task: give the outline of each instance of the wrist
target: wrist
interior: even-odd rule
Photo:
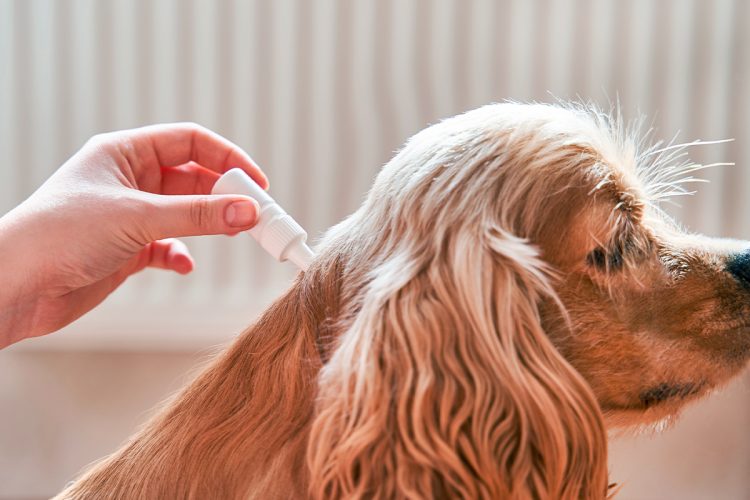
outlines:
[[[39,294],[34,291],[39,280],[33,275],[35,257],[31,253],[32,246],[26,240],[29,236],[23,227],[23,204],[0,218],[0,275],[3,281],[3,285],[0,289],[0,348],[6,347],[31,335]]]
[[[0,349],[4,348],[31,336],[31,325],[34,312],[36,306],[33,302],[25,303],[21,300],[7,304],[3,303],[0,313]]]

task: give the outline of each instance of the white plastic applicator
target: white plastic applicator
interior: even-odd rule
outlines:
[[[279,261],[290,260],[305,272],[314,256],[313,252],[306,243],[307,234],[301,226],[279,206],[271,196],[259,186],[242,170],[237,167],[228,171],[219,178],[212,189],[212,194],[238,194],[248,196],[256,200],[260,207],[259,219],[256,225],[247,232],[260,244],[262,248]]]

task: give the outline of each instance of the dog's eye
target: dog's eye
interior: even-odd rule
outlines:
[[[606,254],[603,248],[598,247],[587,255],[587,262],[590,266],[602,269],[606,267]]]
[[[587,261],[588,265],[603,271],[608,271],[617,270],[621,268],[623,264],[622,252],[619,250],[613,250],[607,251],[602,247],[598,247],[587,255]]]

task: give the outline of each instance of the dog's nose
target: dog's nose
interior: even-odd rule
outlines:
[[[731,274],[746,288],[750,289],[750,250],[746,250],[745,252],[730,257],[726,266],[727,271]]]

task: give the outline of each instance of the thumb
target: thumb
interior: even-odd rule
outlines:
[[[260,211],[258,203],[254,199],[239,195],[155,195],[157,209],[151,218],[145,223],[152,227],[147,231],[153,240],[175,237],[234,233],[249,229],[256,224]]]

